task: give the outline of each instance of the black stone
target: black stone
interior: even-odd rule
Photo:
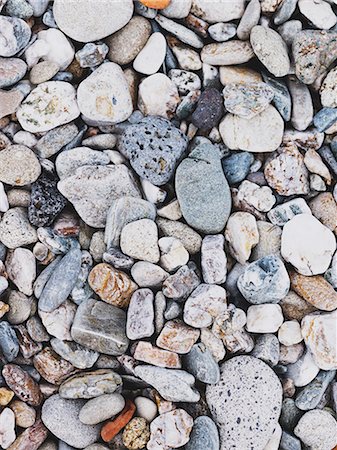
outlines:
[[[201,95],[196,109],[192,115],[191,118],[192,123],[198,128],[202,130],[209,130],[218,125],[223,115],[224,109],[223,104],[223,100],[222,96],[218,90],[214,88],[210,88],[205,90]]]

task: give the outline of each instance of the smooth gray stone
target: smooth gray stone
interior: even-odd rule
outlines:
[[[177,301],[186,299],[201,282],[198,271],[196,265],[192,260],[188,264],[181,267],[174,274],[169,276],[163,283],[163,294],[168,298],[173,299]]]
[[[277,338],[274,334],[264,334],[257,337],[254,348],[251,354],[255,357],[260,359],[270,365],[274,366],[278,364],[280,355],[280,346],[279,342]]]
[[[63,341],[54,337],[50,342],[53,350],[65,360],[71,363],[75,367],[81,369],[87,369],[92,367],[96,362],[99,356],[99,353],[92,350],[86,348],[75,342],[71,341]]]
[[[337,121],[337,108],[333,108],[325,107],[320,110],[313,118],[313,122],[315,126],[319,132],[323,132],[331,126]]]
[[[328,371],[320,371],[316,378],[312,381],[300,391],[296,397],[295,401],[296,405],[299,409],[304,411],[313,409],[317,407],[330,383],[334,380],[336,374],[336,370],[332,370]]]
[[[169,369],[147,365],[140,365],[135,367],[134,372],[137,377],[154,387],[165,400],[176,402],[198,402],[200,398],[200,395],[198,391],[194,389],[194,377],[190,374],[182,370]]]
[[[183,216],[186,221],[191,227],[208,234],[220,233],[224,228],[228,219],[231,209],[231,195],[228,183],[224,175],[221,164],[220,154],[215,147],[205,144],[194,149],[187,158],[182,161],[178,167],[176,172],[175,183],[177,196]]]
[[[275,25],[279,25],[284,23],[285,22],[289,19],[290,19],[296,8],[296,6],[298,2],[298,0],[285,0],[281,3],[280,7],[277,10],[274,16],[274,21]]]
[[[329,167],[336,177],[337,175],[337,158],[328,146],[322,146],[318,151],[319,155],[321,156],[323,160]]]
[[[61,398],[57,393],[48,398],[44,403],[42,407],[41,418],[45,426],[58,438],[67,444],[80,449],[84,448],[92,444],[98,440],[101,426],[96,424],[95,426],[82,424],[79,419],[79,415],[81,408],[85,405],[85,400],[69,400]]]
[[[106,165],[110,163],[110,158],[105,153],[101,151],[95,150],[85,147],[78,147],[66,151],[62,151],[57,157],[55,163],[57,173],[60,179],[62,179],[72,175],[76,169],[82,166],[89,165]]]
[[[172,320],[177,318],[181,315],[183,308],[182,304],[177,302],[173,300],[168,300],[166,308],[164,314],[164,318],[167,320]]]
[[[62,304],[68,297],[77,281],[78,276],[81,268],[81,253],[80,249],[72,249],[64,256],[51,275],[44,288],[40,297],[38,306],[41,311],[48,312],[52,312]]]
[[[74,341],[88,348],[104,354],[116,356],[124,354],[128,347],[129,340],[126,336],[126,315],[123,310],[114,306],[101,301],[97,301],[93,299],[88,299],[79,306],[76,313],[71,331],[71,334]]]
[[[261,258],[248,265],[245,269],[244,273],[239,277],[237,285],[241,293],[247,301],[253,304],[277,303],[286,296],[290,288],[290,280],[286,269],[283,262],[279,257],[272,255]]]
[[[212,419],[206,416],[198,416],[194,422],[192,430],[189,441],[185,446],[185,450],[219,450],[220,446],[219,439],[219,434],[216,426]]]
[[[254,154],[247,152],[238,152],[240,153],[231,154],[229,157],[222,159],[222,167],[225,175],[228,182],[231,186],[241,182],[245,179],[249,172],[250,168],[254,161]]]
[[[105,233],[105,243],[107,244],[107,248],[119,246],[121,233],[124,226],[131,222],[142,219],[148,219],[155,220],[156,216],[156,209],[153,204],[145,200],[138,198],[125,196],[114,201],[107,214]]]
[[[63,257],[59,256],[55,259],[55,260],[50,263],[40,274],[36,279],[33,286],[34,288],[34,294],[37,299],[39,299],[43,290],[51,275]]]
[[[54,232],[52,228],[48,227],[41,227],[37,229],[38,238],[41,242],[47,246],[49,250],[50,250],[55,254],[64,254],[68,252],[71,247],[76,247],[76,240],[72,238],[66,238],[59,236]]]
[[[49,158],[60,151],[63,147],[73,140],[78,134],[78,128],[75,124],[71,123],[69,124],[63,125],[47,132],[37,143],[34,148],[38,154],[42,158]]]
[[[301,444],[300,440],[288,433],[283,431],[282,434],[279,450],[301,450]]]
[[[15,359],[19,352],[19,342],[15,332],[8,322],[2,321],[0,324],[0,349],[2,354],[7,361],[7,362],[11,362]]]
[[[110,264],[116,268],[116,269],[129,270],[131,269],[135,262],[134,259],[124,254],[117,248],[111,247],[103,255],[103,262]]]
[[[64,442],[63,441],[59,441],[58,446],[58,450],[74,450],[75,448],[71,446],[70,446]]]
[[[215,384],[219,382],[220,376],[220,371],[218,363],[214,359],[210,351],[206,348],[204,344],[200,343],[194,345],[191,349],[189,353],[183,357],[183,364],[187,371],[193,375],[196,379],[206,384]]]
[[[13,85],[22,79],[25,75],[27,70],[27,66],[25,62],[18,58],[0,58],[0,88],[8,87]]]
[[[280,424],[282,428],[290,432],[291,432],[297,424],[303,413],[296,405],[294,400],[291,398],[286,398],[283,400],[280,420]]]
[[[283,118],[286,122],[290,121],[292,104],[291,97],[288,89],[285,83],[279,80],[277,80],[263,73],[263,78],[266,83],[273,89],[274,93],[274,97],[272,102]]]

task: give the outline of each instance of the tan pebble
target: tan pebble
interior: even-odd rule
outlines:
[[[319,195],[309,202],[309,206],[311,210],[313,215],[328,228],[332,231],[337,232],[337,205],[332,194],[329,192],[319,194]]]
[[[11,408],[15,415],[16,425],[23,428],[27,428],[31,426],[35,423],[36,417],[36,413],[35,409],[31,407],[24,402],[19,400],[14,400],[10,405],[9,407]]]
[[[167,322],[164,327],[157,339],[156,343],[160,347],[167,350],[181,354],[185,354],[189,352],[194,344],[198,339],[201,331],[186,325],[180,320],[173,320]]]
[[[135,417],[127,424],[124,430],[123,435],[123,442],[127,449],[132,450],[137,450],[145,448],[146,445],[150,438],[150,431],[149,426],[144,418]]]
[[[312,312],[316,310],[316,308],[301,297],[297,293],[293,291],[289,291],[285,298],[280,301],[280,305],[282,309],[284,315],[286,319],[291,320],[296,320],[301,321],[303,317]]]
[[[35,368],[45,380],[52,384],[60,384],[71,375],[78,371],[73,365],[68,362],[64,360],[58,355],[50,348],[46,346],[41,352],[34,356],[33,363]]]
[[[1,301],[0,302],[0,318],[1,318],[8,312],[10,308],[9,305]]]
[[[4,406],[8,405],[14,396],[14,392],[9,389],[5,387],[0,387],[0,405],[3,406]]]
[[[59,66],[55,63],[51,61],[43,61],[34,66],[31,70],[30,75],[30,81],[31,83],[36,85],[50,80],[55,75],[56,75],[59,70]]]
[[[177,369],[181,368],[181,363],[178,354],[170,351],[160,349],[155,347],[149,342],[141,341],[137,343],[134,354],[134,358],[141,361],[154,365],[158,367],[163,367]]]

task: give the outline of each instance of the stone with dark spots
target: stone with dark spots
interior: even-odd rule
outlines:
[[[214,88],[209,88],[202,93],[199,99],[197,107],[192,115],[191,119],[193,124],[198,128],[202,130],[209,130],[218,125],[222,117],[224,109],[222,96],[218,90]]]

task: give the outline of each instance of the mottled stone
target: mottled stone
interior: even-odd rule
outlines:
[[[164,281],[163,286],[163,293],[166,297],[171,298],[176,300],[180,300],[184,299],[189,296],[192,292],[200,283],[200,281],[196,266],[192,261],[188,265],[183,266],[174,274],[170,276]]]
[[[169,351],[175,352],[181,354],[185,354],[189,352],[194,344],[198,339],[200,335],[200,331],[193,328],[184,324],[181,320],[172,320],[167,322],[158,337],[156,343],[159,347]]]
[[[280,356],[280,346],[279,342],[277,338],[274,334],[264,334],[257,337],[254,348],[252,352],[252,356],[260,359],[266,363],[272,366],[278,364]]]
[[[66,379],[75,372],[78,370],[68,362],[59,357],[50,347],[45,347],[41,352],[34,356],[33,363],[35,368],[42,377],[51,384],[58,385],[62,383]]]
[[[249,42],[236,40],[232,40],[227,42],[215,43],[208,44],[204,46],[201,52],[201,58],[203,62],[211,65],[218,66],[227,66],[241,64],[248,62],[254,55],[253,50]]]
[[[148,442],[150,438],[150,429],[148,424],[146,420],[142,418],[135,417],[127,424],[123,432],[123,442],[127,449],[132,450],[138,450],[144,448]]]
[[[336,444],[336,434],[335,432],[337,424],[332,414],[324,410],[312,410],[314,411],[309,411],[302,416],[294,430],[295,435],[301,439],[301,440],[306,446],[320,450],[331,448]]]
[[[33,406],[39,406],[43,399],[43,397],[39,386],[30,375],[19,366],[14,364],[8,364],[3,367],[2,374],[8,386],[16,395],[19,399]]]
[[[154,295],[152,291],[144,288],[135,291],[132,295],[127,314],[126,333],[128,338],[132,340],[142,339],[143,338],[152,336],[154,332]]]
[[[191,120],[194,125],[202,130],[208,130],[218,125],[219,122],[223,114],[223,100],[221,95],[217,89],[213,88],[210,88],[203,91],[198,101],[197,106],[191,117]]]
[[[84,369],[91,368],[97,360],[99,355],[97,352],[93,351],[82,346],[74,342],[68,342],[57,338],[53,338],[50,343],[54,351],[62,358],[69,362],[75,367],[80,369]]]
[[[207,235],[203,240],[201,250],[201,261],[202,273],[205,283],[214,284],[221,284],[225,282],[227,273],[227,259],[226,254],[224,248],[224,237],[221,235]]]
[[[120,242],[121,249],[123,253],[133,258],[150,262],[155,263],[159,262],[160,254],[158,243],[158,231],[156,223],[149,219],[141,219],[127,224],[123,228],[121,233]]]
[[[230,252],[240,264],[244,264],[249,259],[252,249],[259,241],[259,234],[255,217],[251,214],[247,212],[236,212],[230,216],[226,227],[225,234],[226,241],[229,243]]]
[[[78,129],[76,125],[71,123],[53,129],[48,132],[43,136],[39,139],[34,149],[41,158],[49,158],[60,151],[64,147],[75,139],[78,133]]]
[[[0,28],[1,30],[0,35],[1,39],[0,52],[0,56],[5,57],[10,57],[15,55],[27,45],[29,41],[31,36],[31,32],[30,28],[27,23],[23,20],[19,18],[15,17],[8,17],[1,15],[0,20]]]
[[[41,172],[41,167],[39,162],[33,151],[27,147],[22,145],[10,145],[0,152],[0,180],[5,183],[14,186],[24,186],[32,183],[37,180]]]
[[[283,226],[289,221],[296,215],[301,214],[311,214],[311,211],[305,200],[302,198],[296,198],[277,206],[269,211],[267,215],[269,220],[275,225]]]

